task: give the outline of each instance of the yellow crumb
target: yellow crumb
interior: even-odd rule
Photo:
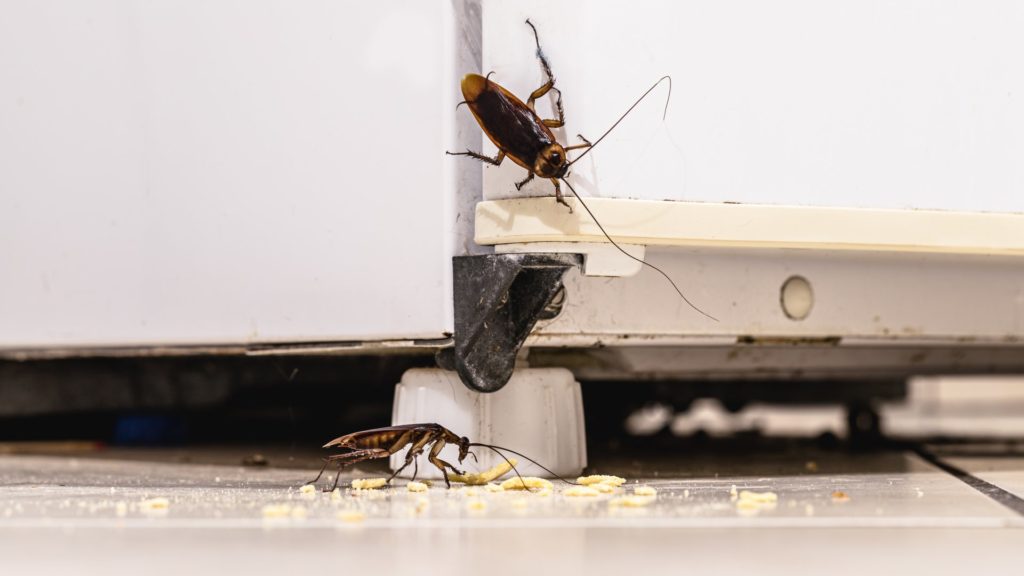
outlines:
[[[485,510],[487,505],[485,501],[478,499],[472,499],[467,501],[467,508],[472,511],[481,511]]]
[[[595,483],[597,484],[592,484],[588,487],[596,490],[601,493],[606,494],[615,492],[617,488],[613,484],[599,483]]]
[[[850,496],[842,491],[834,491],[831,495],[833,502],[841,503],[850,501]]]
[[[626,482],[626,479],[620,477],[609,475],[592,475],[590,476],[580,477],[577,479],[577,483],[585,486],[597,484],[604,484],[616,487],[620,486]]]
[[[492,483],[487,483],[489,484],[484,485],[484,491],[492,493],[499,492],[503,492],[504,488],[500,485]]]
[[[306,495],[307,494],[315,494],[316,490],[315,486],[311,484],[305,484],[299,488],[299,493]]]
[[[634,488],[634,495],[639,496],[652,496],[652,497],[657,495],[657,490],[649,486],[638,486]]]
[[[308,515],[307,509],[303,506],[297,506],[292,509],[290,515],[292,518],[301,519],[305,519]]]
[[[655,501],[655,497],[645,496],[624,496],[609,500],[609,506],[614,507],[623,507],[634,508],[647,506]]]
[[[122,517],[126,516],[128,510],[128,506],[126,502],[118,501],[115,507],[115,512],[118,517]]]
[[[335,502],[341,501],[342,497],[340,489],[336,488],[331,492],[330,497],[330,501]]]
[[[262,516],[265,518],[281,518],[289,516],[292,512],[292,506],[285,503],[280,503],[276,504],[269,504],[262,507]]]
[[[145,512],[148,511],[158,511],[167,510],[169,507],[169,502],[168,498],[158,497],[143,500],[140,504],[140,509]]]
[[[407,485],[407,490],[410,492],[426,492],[429,488],[426,483],[414,481],[410,481]]]
[[[336,515],[337,519],[347,522],[355,523],[365,521],[365,514],[358,510],[339,510]]]
[[[552,487],[548,486],[541,489],[533,493],[537,496],[544,497],[550,497],[553,493]]]
[[[601,492],[594,488],[587,486],[572,486],[564,491],[563,495],[571,497],[595,497],[600,496]]]
[[[551,490],[553,487],[552,483],[545,479],[527,476],[521,478],[517,476],[503,481],[500,486],[504,490],[520,490],[537,488]]]
[[[351,485],[352,488],[358,490],[365,490],[381,488],[387,484],[387,478],[370,478],[368,479],[356,479],[352,480]]]
[[[480,473],[454,474],[449,474],[449,480],[456,482],[460,482],[469,485],[484,485],[495,480],[510,471],[518,463],[516,459],[511,458],[507,461],[504,460],[489,470]]]
[[[770,503],[777,502],[778,498],[777,494],[773,492],[762,492],[762,493],[743,490],[739,494],[739,501],[748,501],[758,503]]]

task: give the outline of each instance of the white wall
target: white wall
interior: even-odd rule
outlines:
[[[578,132],[594,140],[660,76],[671,75],[675,85],[666,123],[660,122],[666,90],[654,92],[593,154],[574,168],[573,182],[590,195],[657,199],[892,208],[930,208],[975,211],[1024,211],[1024,4],[1015,1],[881,0],[822,2],[813,0],[607,1],[526,0],[513,2],[484,1],[484,69],[496,71],[491,78],[524,98],[544,80],[534,55],[533,37],[523,20],[529,16],[536,25],[564,96],[568,124],[561,134],[573,141]],[[485,172],[487,198],[510,197],[525,171],[511,164]],[[533,194],[551,194],[550,183],[530,184]]]

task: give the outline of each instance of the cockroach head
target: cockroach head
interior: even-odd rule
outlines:
[[[468,437],[463,436],[459,440],[458,447],[459,445],[459,453],[458,460],[461,464],[469,453],[471,443]]]
[[[557,143],[553,143],[542,149],[537,156],[533,168],[535,174],[543,178],[560,178],[564,176],[568,167],[566,155],[564,148]]]

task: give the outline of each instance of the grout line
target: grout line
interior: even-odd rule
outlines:
[[[913,450],[922,458],[931,464],[950,474],[974,489],[1019,515],[1024,517],[1024,499],[994,484],[988,482],[966,471],[946,462],[937,456],[923,448],[919,447]]]

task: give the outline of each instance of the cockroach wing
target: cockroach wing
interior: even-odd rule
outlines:
[[[463,79],[461,85],[464,99],[484,132],[497,148],[505,152],[514,162],[532,172],[537,157],[542,150],[556,141],[552,132],[542,122],[538,115],[512,93],[496,83],[476,74],[467,74]]]

